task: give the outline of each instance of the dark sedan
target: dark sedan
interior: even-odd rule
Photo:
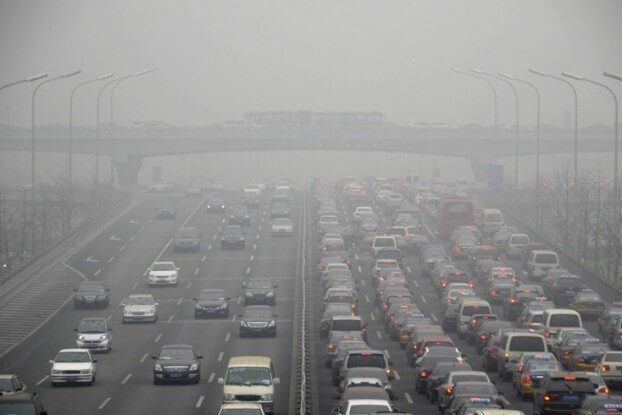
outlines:
[[[102,282],[84,282],[80,284],[79,289],[75,289],[74,302],[74,308],[89,307],[99,307],[108,308],[110,300],[109,295],[110,289]]]
[[[277,315],[273,313],[271,306],[259,305],[245,307],[244,312],[240,314],[239,327],[239,331],[240,337],[253,336],[260,336],[264,335],[274,337],[276,337],[276,319]]]
[[[251,222],[250,213],[247,207],[242,205],[232,206],[228,218],[230,224],[245,225],[249,227]]]
[[[195,318],[206,317],[229,317],[229,303],[230,298],[226,296],[224,290],[220,289],[202,289],[198,298],[194,298],[195,304]]]
[[[276,305],[276,293],[275,289],[279,286],[267,279],[251,279],[243,283],[243,291],[244,305],[258,304],[271,305]]]
[[[209,213],[218,213],[225,212],[226,210],[226,204],[224,200],[220,198],[213,198],[209,200],[208,200],[206,204],[206,212]]]
[[[232,248],[245,249],[245,233],[240,225],[226,225],[220,234],[220,242],[222,248]]]
[[[201,360],[203,356],[199,355],[194,347],[190,345],[164,345],[158,356],[151,356],[155,362],[153,370],[153,380],[155,385],[167,382],[186,382],[199,383],[201,375]]]
[[[156,215],[157,219],[175,219],[176,217],[176,210],[174,206],[172,205],[162,205],[157,208],[157,212]]]

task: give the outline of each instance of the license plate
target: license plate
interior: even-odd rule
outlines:
[[[616,366],[616,370],[618,371],[622,371],[622,366]]]
[[[96,348],[99,346],[95,344],[87,344],[86,347],[90,349],[92,348]]]
[[[575,402],[573,401],[577,401],[581,398],[577,395],[564,395],[563,398],[564,401],[570,401]]]
[[[254,328],[253,331],[256,332],[262,332],[262,329],[260,328]]]
[[[168,375],[172,378],[181,378],[182,376],[182,374],[180,373],[171,373]]]
[[[69,382],[77,382],[78,379],[74,377],[69,377],[71,378],[66,378],[66,381]]]

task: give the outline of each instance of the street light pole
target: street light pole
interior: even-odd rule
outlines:
[[[0,90],[16,85],[23,83],[30,82],[42,79],[48,76],[46,73],[42,73],[24,79],[7,84],[0,86]]]
[[[497,95],[496,90],[491,82],[487,79],[483,77],[470,72],[466,70],[462,70],[455,68],[450,68],[451,71],[462,74],[466,75],[482,80],[488,84],[493,94],[494,102],[494,138],[497,139],[498,137],[498,114]]]
[[[517,78],[514,76],[502,73],[498,75],[506,79],[511,80],[530,86],[535,92],[537,100],[537,106],[536,149],[536,226],[539,226],[540,222],[540,135],[541,113],[541,100],[538,88],[530,82],[522,79]]]
[[[500,76],[482,71],[474,68],[469,69],[476,73],[494,78],[503,82],[509,86],[513,92],[515,99],[515,188],[518,189],[519,165],[519,97],[517,92],[513,84],[506,79]]]
[[[125,80],[143,75],[153,71],[157,68],[151,68],[149,69],[137,72],[124,76],[113,81],[114,84],[111,91],[110,116],[110,181],[111,189],[114,188],[114,167],[113,163],[114,145],[114,97],[115,91],[118,86],[121,82]]]
[[[116,81],[116,79],[110,81],[106,83],[100,88],[97,99],[96,110],[96,126],[95,149],[96,154],[95,157],[95,170],[94,185],[96,188],[96,192],[99,185],[99,160],[100,156],[99,143],[100,117],[100,107],[102,94],[105,89],[110,85]],[[98,198],[99,201],[99,195]]]
[[[68,78],[80,74],[80,70],[77,71],[47,79],[39,83],[33,90],[31,102],[31,190],[31,220],[32,218],[31,227],[32,227],[31,234],[31,253],[34,258],[35,252],[35,235],[34,216],[35,194],[35,128],[35,113],[36,93],[42,86],[53,81]],[[40,79],[47,76],[38,75],[37,78]]]
[[[551,74],[540,71],[534,68],[530,68],[529,71],[532,73],[542,76],[554,79],[562,82],[568,85],[571,89],[573,93],[574,99],[574,146],[574,185],[577,186],[578,180],[578,95],[576,89],[572,83],[565,79]]]

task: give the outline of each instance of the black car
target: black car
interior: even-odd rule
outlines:
[[[244,225],[249,226],[251,222],[250,213],[247,207],[242,205],[237,205],[232,207],[229,213],[228,219],[230,224]]]
[[[582,407],[583,402],[586,397],[595,394],[594,384],[584,372],[550,372],[546,374],[541,382],[540,387],[534,390],[533,403],[533,415],[540,415],[564,412],[570,413]]]
[[[201,239],[199,231],[196,227],[181,227],[174,236],[174,252],[183,251],[193,251],[200,252],[200,241]]]
[[[206,212],[209,213],[218,213],[225,212],[226,210],[226,204],[224,200],[220,198],[210,198],[206,203]]]
[[[245,233],[243,229],[240,225],[226,225],[220,233],[220,238],[221,248],[232,248],[245,249]]]
[[[243,283],[243,291],[244,305],[259,304],[272,305],[276,305],[276,292],[275,290],[278,286],[268,279],[251,279]]]
[[[15,394],[5,395],[0,394],[0,414],[17,414],[40,415],[47,415],[47,411],[45,410],[41,401],[36,393],[22,393],[24,392]]]
[[[110,302],[110,298],[109,294],[110,290],[103,282],[82,282],[79,287],[80,288],[75,289],[74,300],[74,308],[89,307],[100,307],[107,308]]]
[[[176,210],[174,206],[172,205],[166,204],[168,205],[162,205],[158,206],[156,215],[157,219],[175,219],[176,217]]]
[[[509,320],[515,320],[521,313],[525,304],[532,300],[543,297],[544,295],[544,291],[540,285],[531,285],[523,284],[518,287],[512,288],[510,294],[503,304],[503,315]]]
[[[265,335],[273,337],[276,337],[276,319],[277,315],[273,313],[271,306],[260,305],[246,306],[244,312],[240,314],[239,327],[239,331],[240,337]]]
[[[201,375],[201,360],[203,356],[199,355],[194,347],[190,345],[164,345],[158,356],[151,356],[155,362],[153,370],[153,381],[155,385],[167,382],[184,382],[199,383]]]
[[[582,403],[581,408],[574,411],[573,414],[578,415],[595,415],[605,413],[618,413],[622,412],[622,398],[618,396],[610,396],[597,395],[593,396],[587,396]]]
[[[206,317],[229,317],[229,302],[230,298],[226,296],[224,290],[220,289],[202,289],[198,298],[194,298],[195,304],[195,318]]]

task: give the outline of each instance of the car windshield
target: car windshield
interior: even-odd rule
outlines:
[[[13,391],[14,389],[13,383],[12,382],[10,378],[0,378],[0,391]]]
[[[55,362],[71,363],[74,362],[91,362],[90,354],[87,352],[73,351],[71,352],[59,352],[56,357]]]
[[[503,217],[501,214],[497,213],[488,213],[485,217],[485,221],[489,222],[498,223],[504,222],[503,221]]]
[[[608,345],[604,344],[599,344],[595,345],[585,345],[581,347],[581,354],[602,354],[610,349]]]
[[[458,375],[452,376],[452,383],[465,382],[488,382],[489,380],[487,376],[482,374],[466,374],[464,375]]]
[[[79,288],[79,292],[98,292],[102,293],[105,292],[105,287],[101,284],[82,284]]]
[[[194,360],[195,356],[193,350],[188,348],[163,348],[158,357],[159,360]]]
[[[535,258],[535,262],[539,264],[556,264],[558,261],[557,255],[552,253],[544,253],[542,254],[537,254]]]
[[[462,315],[465,316],[471,316],[475,314],[491,314],[490,306],[486,305],[474,305],[472,306],[464,306],[462,310]]]
[[[36,410],[33,402],[28,402],[26,401],[22,402],[8,401],[6,402],[0,402],[0,415],[36,415]]]
[[[525,245],[529,242],[529,238],[526,236],[515,236],[511,237],[510,243],[516,245]]]
[[[252,281],[252,280],[247,283],[247,288],[254,288],[267,289],[271,289],[272,287],[272,283],[268,281]]]
[[[257,318],[267,318],[272,317],[272,313],[270,309],[266,308],[247,308],[244,313],[244,317]]]
[[[350,415],[363,415],[376,413],[383,412],[392,412],[388,405],[354,405],[350,407]]]
[[[176,237],[195,237],[198,235],[198,231],[194,228],[181,228],[177,233]]]
[[[285,224],[289,224],[292,222],[288,219],[284,218],[277,218],[276,220],[275,218],[273,222],[276,224],[282,225]]]
[[[125,305],[152,305],[154,302],[152,297],[150,296],[131,296],[126,300]]]
[[[392,238],[377,238],[374,242],[374,246],[379,247],[394,247],[395,245],[395,240]]]
[[[270,386],[272,382],[270,371],[269,369],[260,367],[231,367],[227,373],[225,383],[228,385],[259,385]]]
[[[213,291],[209,292],[201,292],[199,298],[201,300],[223,300],[223,302],[225,298],[223,293],[221,292],[216,291]]]
[[[220,415],[263,415],[263,413],[260,408],[224,408],[220,411]]]
[[[107,325],[105,320],[101,319],[93,320],[89,319],[85,319],[80,322],[78,330],[79,333],[101,333],[107,331]]]
[[[532,363],[528,363],[524,369],[524,373],[542,372],[557,371],[561,371],[562,369],[559,363],[555,362],[536,362]]]
[[[152,271],[171,271],[175,270],[175,267],[173,263],[154,263],[151,268]]]
[[[601,302],[602,300],[600,296],[596,293],[592,293],[586,294],[580,293],[582,294],[577,294],[576,299],[577,301],[582,302]]]

